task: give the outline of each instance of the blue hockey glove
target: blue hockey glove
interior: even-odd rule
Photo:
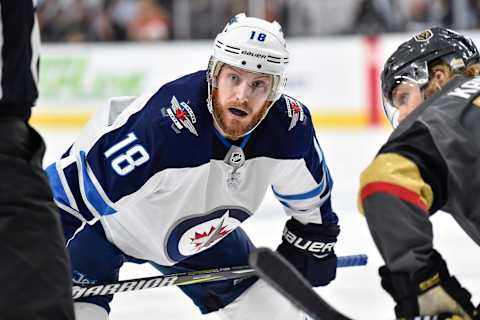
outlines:
[[[276,250],[296,267],[313,286],[323,286],[335,279],[337,258],[334,251],[334,247],[340,230],[338,225],[334,224],[303,224],[293,218],[286,223],[282,238],[282,242]]]
[[[397,318],[413,318],[420,315],[431,315],[445,313],[455,314],[466,320],[475,320],[480,319],[480,315],[471,302],[471,294],[464,288],[460,284],[457,279],[449,274],[446,264],[439,253],[434,250],[428,264],[410,276],[405,272],[391,272],[385,265],[378,270],[382,280],[382,287],[392,296],[396,303],[395,311]]]

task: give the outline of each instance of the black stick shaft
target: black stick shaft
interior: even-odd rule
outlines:
[[[333,308],[315,292],[310,284],[288,261],[279,254],[268,248],[259,248],[251,254],[249,260],[250,264],[256,271],[259,277],[263,279],[297,307],[305,312],[315,320],[352,320]]]

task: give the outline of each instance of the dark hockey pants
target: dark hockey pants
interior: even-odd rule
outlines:
[[[69,264],[64,245],[64,240],[56,207],[53,202],[47,178],[41,166],[45,148],[43,141],[39,134],[23,121],[15,118],[1,118],[0,123],[0,285],[0,320],[39,320],[74,319],[71,292],[71,282]]]

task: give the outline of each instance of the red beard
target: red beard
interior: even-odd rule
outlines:
[[[236,120],[235,119],[228,124],[225,121],[225,114],[230,111],[222,105],[218,108],[219,103],[217,97],[217,89],[214,89],[212,95],[213,115],[218,125],[228,139],[236,140],[243,136],[251,130],[262,120],[264,116],[267,112],[271,102],[267,100],[262,107],[261,111],[255,114],[250,122],[246,123]],[[227,104],[232,107],[238,106],[244,108],[249,106],[241,105],[235,102]]]

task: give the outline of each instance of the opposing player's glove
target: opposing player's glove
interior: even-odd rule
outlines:
[[[449,313],[461,316],[464,320],[475,320],[480,319],[478,312],[473,305],[471,301],[471,294],[465,289],[460,284],[455,277],[450,276],[445,262],[437,251],[434,251],[427,265],[410,276],[405,272],[391,272],[386,266],[382,266],[379,270],[382,281],[382,287],[392,296],[396,303],[395,311],[397,318],[412,318],[419,315],[432,315],[445,313]]]
[[[282,242],[276,250],[293,264],[305,277],[313,286],[321,286],[326,285],[334,279],[336,275],[336,268],[337,258],[334,251],[334,247],[340,230],[338,225],[332,224],[303,224],[293,218],[286,223],[282,238]]]

